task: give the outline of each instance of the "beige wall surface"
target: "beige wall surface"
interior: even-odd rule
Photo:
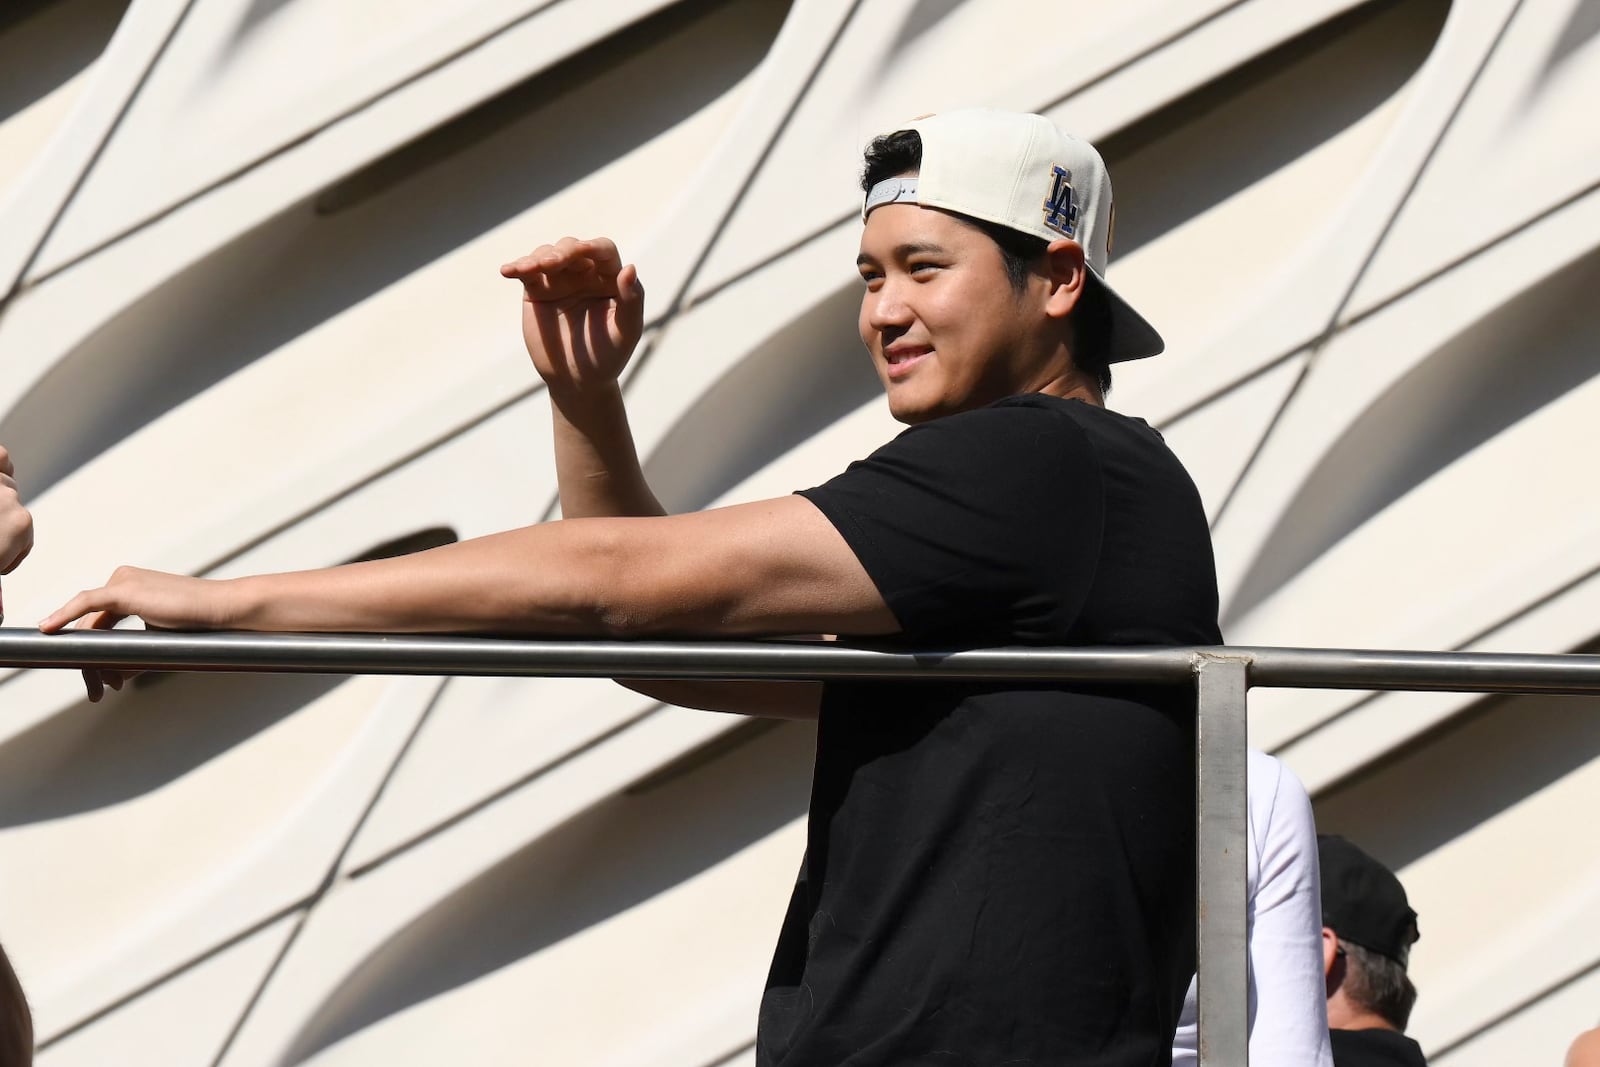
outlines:
[[[324,564],[536,522],[555,511],[547,408],[516,331],[516,292],[495,270],[501,261],[562,234],[614,235],[649,287],[648,337],[625,385],[651,480],[674,509],[779,494],[822,480],[894,432],[853,332],[858,150],[901,119],[963,104],[1040,110],[1103,145],[1120,200],[1114,282],[1166,332],[1166,356],[1120,369],[1111,405],[1157,424],[1193,472],[1213,519],[1228,638],[1243,643],[1541,651],[1593,648],[1600,635],[1600,516],[1591,490],[1600,413],[1600,1],[1568,0],[16,0],[0,9],[0,428],[37,517],[39,549],[4,589],[13,624],[35,618],[122,562],[217,576]],[[810,733],[667,708],[600,681],[156,676],[95,707],[66,672],[6,672],[0,688],[0,932],[33,998],[44,1065],[544,1064],[705,1066],[748,1064],[761,981],[802,847]],[[1251,741],[1282,756],[1315,793],[1319,819],[1398,867],[1421,915],[1414,1031],[1437,1065],[1554,1064],[1575,1032],[1600,1022],[1600,853],[1588,845],[1600,796],[1600,711],[1594,700],[1264,692],[1252,701]]]

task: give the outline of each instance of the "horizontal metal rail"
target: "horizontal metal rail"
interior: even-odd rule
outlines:
[[[902,652],[815,641],[634,641],[548,640],[420,635],[186,633],[139,631],[73,631],[49,636],[26,628],[0,628],[0,667],[94,667],[142,670],[591,677],[1004,680],[1130,682],[1192,684],[1199,661],[1211,655],[1245,662],[1251,687],[1415,690],[1496,693],[1600,693],[1600,655],[1478,653],[1321,649],[1238,646],[1069,648],[1030,647]]]
[[[1246,875],[1246,694],[1251,687],[1420,690],[1480,693],[1600,694],[1600,655],[1541,655],[1219,646],[1215,647],[1015,648],[903,652],[819,641],[706,642],[551,640],[416,635],[188,633],[133,631],[68,632],[56,635],[0,628],[0,668],[85,667],[137,670],[284,672],[351,674],[604,677],[612,678],[968,680],[1190,684],[1196,691],[1196,841],[1199,1055],[1201,1067],[1241,1067],[1248,1062]]]

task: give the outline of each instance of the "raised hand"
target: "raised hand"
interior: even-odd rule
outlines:
[[[573,396],[610,387],[617,381],[641,337],[644,315],[644,291],[633,265],[623,266],[615,244],[607,238],[584,240],[567,237],[502,266],[502,276],[520,281],[523,286],[523,336],[534,365],[554,397]]]

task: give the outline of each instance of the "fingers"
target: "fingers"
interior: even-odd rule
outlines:
[[[503,264],[499,270],[503,277],[522,281],[530,299],[557,299],[580,291],[594,295],[615,295],[619,285],[618,273],[623,269],[616,244],[607,238],[579,239],[566,236],[556,243],[542,245],[527,255]]]
[[[8,451],[4,446],[0,446],[0,473],[8,477],[14,477],[15,473],[13,462]]]
[[[644,317],[645,291],[639,280],[636,265],[630,264],[621,269],[617,275],[618,301],[615,317],[617,325],[623,334],[636,338],[642,333]]]
[[[82,591],[39,623],[39,629],[45,633],[56,633],[66,628],[68,624],[91,615],[95,616],[96,623],[108,616],[116,607],[115,597],[109,586]],[[96,624],[91,628],[110,628],[105,625]]]

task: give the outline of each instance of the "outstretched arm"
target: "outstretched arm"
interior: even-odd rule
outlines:
[[[133,614],[161,628],[315,632],[479,632],[624,637],[660,635],[743,636],[820,632],[868,635],[894,633],[899,625],[854,554],[830,522],[805,498],[794,496],[672,517],[562,520],[478,538],[406,556],[317,570],[216,581],[121,567],[106,585],[80,593],[40,624],[45,632],[57,632],[79,618],[104,629]],[[805,707],[781,700],[772,707],[714,709],[804,715]],[[102,682],[120,686],[119,673],[89,674],[90,699],[98,699]]]

